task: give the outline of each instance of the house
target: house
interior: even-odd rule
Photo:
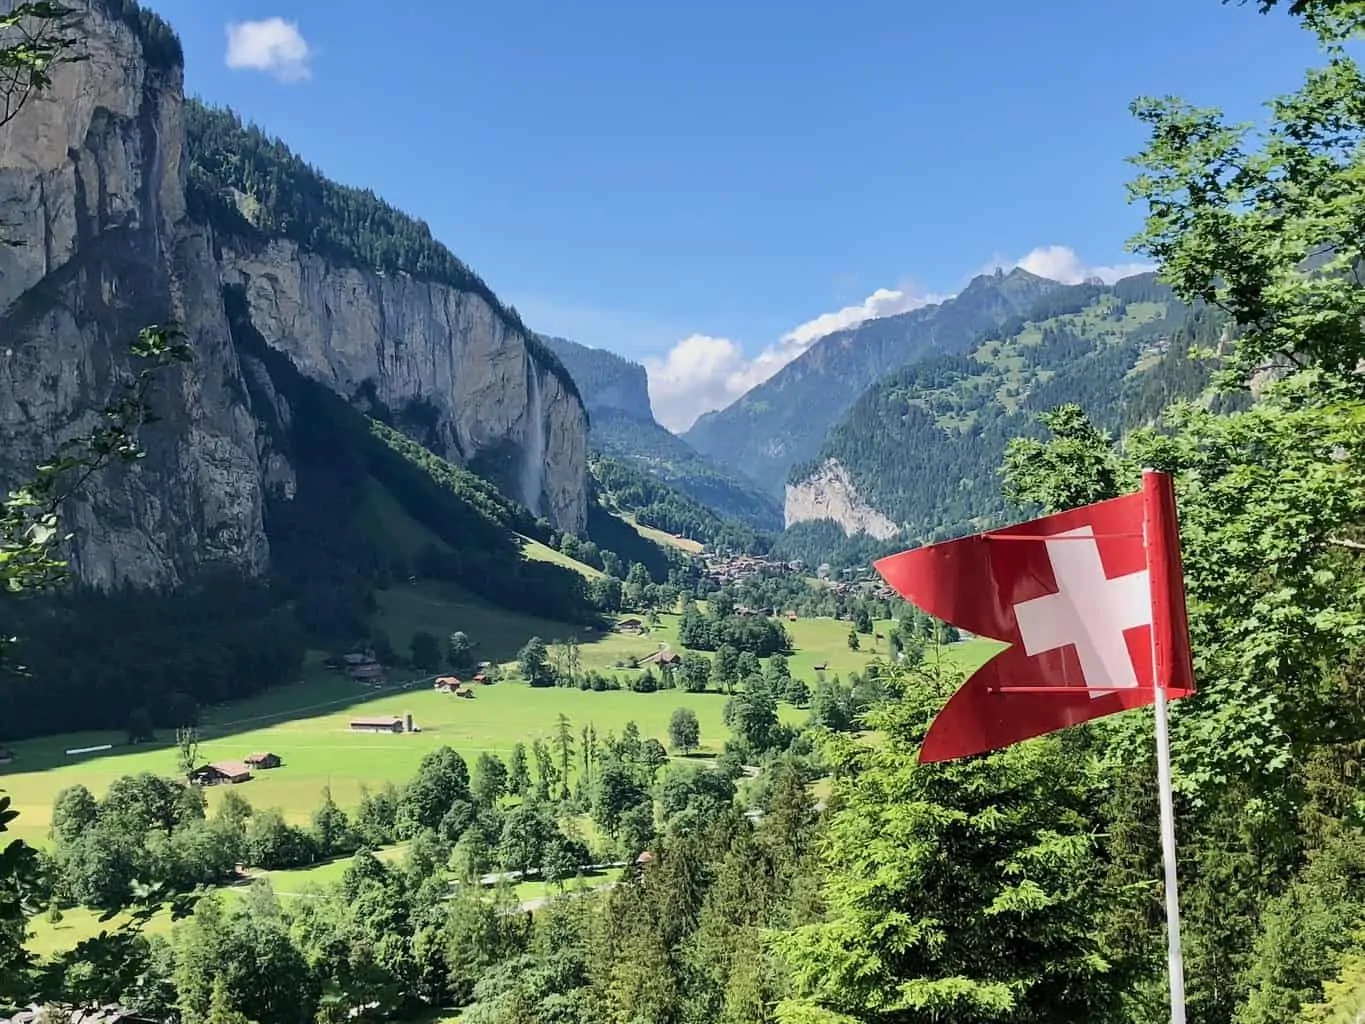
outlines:
[[[458,689],[462,685],[459,677],[449,676],[441,676],[434,680],[434,690],[445,692],[451,692]]]
[[[351,678],[364,681],[382,681],[384,677],[384,667],[377,662],[372,662],[357,664],[348,664],[346,671]]]
[[[822,661],[813,666],[815,672],[823,672],[827,670],[828,666],[828,661]]]
[[[489,678],[485,673],[479,672],[473,676],[473,682],[484,684],[489,683]]]
[[[798,617],[796,612],[790,610],[786,612],[786,616],[788,620],[793,622],[797,620]]]
[[[242,762],[249,767],[257,770],[278,768],[282,764],[282,760],[278,755],[268,752],[257,752],[247,755]]]
[[[638,661],[641,666],[656,664],[660,666],[672,666],[677,664],[680,660],[680,655],[673,651],[662,650],[652,653]]]
[[[395,716],[380,716],[378,717],[365,717],[352,719],[349,724],[352,731],[376,733],[384,732],[395,733],[400,733],[404,731],[404,722],[402,718]]]
[[[246,763],[238,761],[223,761],[202,766],[191,773],[190,780],[193,784],[203,785],[236,784],[248,781],[252,778],[250,769]]]
[[[473,698],[475,695],[472,687],[461,685],[456,685],[451,691],[455,696],[465,698]]]
[[[637,618],[631,618],[620,621],[615,628],[621,632],[640,633],[643,629],[643,624],[641,620]]]

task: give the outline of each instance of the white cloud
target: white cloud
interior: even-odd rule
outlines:
[[[288,22],[278,16],[262,20],[232,23],[226,25],[227,47],[225,58],[227,68],[257,70],[269,74],[283,82],[297,82],[311,77],[309,62],[313,53],[294,22]]]
[[[1138,262],[1113,265],[1089,265],[1083,262],[1071,248],[1060,245],[1037,247],[1020,259],[1014,260],[997,257],[988,262],[979,273],[991,273],[997,268],[1007,270],[1019,267],[1036,275],[1065,284],[1078,284],[1091,277],[1097,277],[1110,284],[1125,277],[1153,270],[1153,266]]]
[[[897,289],[879,289],[859,304],[822,314],[793,328],[750,360],[732,340],[695,333],[674,345],[663,358],[645,359],[652,405],[659,422],[674,431],[686,430],[704,412],[725,407],[805,352],[817,339],[868,320],[903,313],[949,297],[918,294],[908,287]]]

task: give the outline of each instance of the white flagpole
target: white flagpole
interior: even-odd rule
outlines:
[[[1157,669],[1157,633],[1154,621],[1151,630],[1151,651],[1153,671],[1160,823],[1164,870],[1164,889],[1168,939],[1168,969],[1171,1009],[1171,1024],[1186,1024],[1183,961],[1181,942],[1175,831],[1166,681],[1160,678]],[[1144,514],[1144,536],[1149,572],[1151,568],[1151,521]],[[1144,468],[1144,476],[1154,471]]]

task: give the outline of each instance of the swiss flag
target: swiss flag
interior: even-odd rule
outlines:
[[[1163,687],[1169,700],[1194,693],[1174,495],[1168,474],[1146,471],[1141,491],[1003,529],[920,548],[879,560],[874,566],[891,587],[929,614],[976,634],[1011,645],[978,670],[954,695],[931,726],[920,753],[920,762],[942,761],[988,751],[1112,713],[1153,703],[1156,685]]]

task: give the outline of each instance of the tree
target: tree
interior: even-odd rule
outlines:
[[[679,707],[671,715],[668,730],[670,746],[687,754],[698,747],[700,740],[700,725],[696,714],[691,708]]]
[[[530,788],[531,782],[526,747],[524,743],[517,742],[513,748],[510,758],[508,772],[508,789],[512,794],[524,797]]]
[[[852,651],[858,651],[860,648],[860,641],[856,629],[850,629],[847,638],[847,646]]]
[[[873,630],[873,623],[872,618],[865,604],[859,604],[854,612],[853,622],[855,631],[864,635],[872,634]]]
[[[87,59],[87,55],[79,53],[81,14],[78,10],[45,0],[30,0],[16,5],[0,17],[0,128],[14,119],[32,96],[51,85],[53,73],[58,66]]]
[[[129,714],[126,732],[130,745],[155,740],[155,732],[152,717],[146,709],[138,707],[132,710]]]
[[[492,807],[508,790],[509,771],[507,767],[497,755],[485,751],[481,753],[476,761],[471,784],[471,792],[476,803],[485,807]],[[525,767],[525,749],[521,746],[523,771]]]
[[[199,741],[197,730],[192,726],[176,728],[177,766],[180,778],[187,779],[201,764],[199,753]]]
[[[873,724],[887,739],[878,749],[848,741],[835,747],[837,810],[822,855],[826,919],[776,938],[792,974],[794,993],[779,1010],[780,1019],[844,1021],[902,1018],[947,1021],[1117,1021],[1134,964],[1119,962],[1098,943],[1092,923],[1109,902],[1125,897],[1103,887],[1104,856],[1090,818],[1084,764],[1056,735],[983,757],[919,766],[914,755],[932,717],[960,680],[923,674],[904,679],[898,700],[882,704],[873,714]],[[954,850],[952,870],[943,871],[943,850]],[[874,872],[878,880],[873,892],[865,883]]]
[[[741,677],[739,671],[739,652],[732,644],[723,643],[716,648],[712,666],[712,674],[714,679],[724,690],[727,694],[731,694],[735,681]]]
[[[569,772],[573,757],[574,749],[573,731],[569,720],[566,715],[561,712],[557,718],[555,738],[555,745],[559,760],[559,770],[558,774],[560,786],[559,798],[566,801],[570,796],[568,784]]]
[[[475,667],[475,662],[472,643],[467,635],[461,631],[454,631],[448,636],[446,646],[446,661],[452,671],[459,675],[471,674]]]
[[[683,684],[683,688],[688,692],[698,693],[706,690],[710,682],[711,670],[711,663],[704,655],[689,651],[682,655],[679,674]]]
[[[437,638],[433,633],[423,630],[418,630],[413,635],[410,643],[411,661],[414,667],[422,671],[433,672],[439,669],[442,661],[440,646]]]
[[[518,657],[520,674],[533,687],[552,686],[554,681],[548,659],[548,650],[543,640],[538,637],[532,637],[521,650]]]

